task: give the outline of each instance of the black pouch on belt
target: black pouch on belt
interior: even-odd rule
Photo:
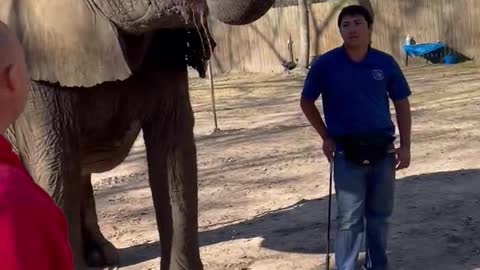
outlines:
[[[393,143],[395,139],[395,136],[375,135],[351,135],[347,136],[343,136],[335,138],[336,142],[342,146],[345,158],[350,161],[357,164],[362,165],[373,165],[378,161],[383,159],[389,154],[394,147]]]

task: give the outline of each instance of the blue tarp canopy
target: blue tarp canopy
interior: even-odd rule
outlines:
[[[402,47],[405,54],[412,57],[425,56],[435,52],[441,51],[447,48],[446,44],[442,42],[438,42],[436,43],[424,43],[413,45],[403,45]]]

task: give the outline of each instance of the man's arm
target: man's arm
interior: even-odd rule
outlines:
[[[314,102],[303,97],[302,96],[300,103],[301,108],[306,117],[311,124],[323,140],[322,148],[325,155],[330,162],[333,158],[333,156],[335,149],[335,145],[334,141],[330,138],[325,124]]]
[[[396,149],[397,154],[397,158],[396,162],[397,166],[397,170],[404,169],[410,166],[410,148],[411,126],[411,117],[410,106],[408,98],[411,94],[411,90],[407,81],[398,63],[392,58],[393,72],[388,84],[388,89],[389,95],[393,102],[395,108],[397,121],[400,137],[400,148]]]
[[[2,243],[0,246],[0,253],[2,258],[0,261],[0,269],[18,270],[37,269],[43,269],[47,270],[50,266],[48,256],[45,252],[49,249],[50,243],[43,241],[41,231],[43,230],[42,226],[38,226],[37,222],[32,222],[31,216],[37,216],[36,212],[26,212],[33,209],[27,209],[24,204],[15,202],[5,204],[0,207],[0,240]]]
[[[323,140],[323,152],[329,161],[333,160],[333,155],[335,148],[335,144],[329,135],[325,124],[315,104],[315,102],[321,94],[322,90],[325,86],[325,82],[324,77],[326,73],[323,67],[325,65],[320,57],[312,66],[306,77],[304,87],[301,95],[300,106],[307,119]]]
[[[411,129],[411,117],[410,106],[408,98],[405,99],[394,101],[394,105],[396,113],[397,122],[400,136],[400,147],[396,150],[397,154],[396,165],[396,169],[399,170],[407,168],[410,166],[411,156],[410,151]]]
[[[329,139],[328,130],[327,132],[326,126],[321,116],[319,111],[315,105],[315,103],[303,97],[302,96],[300,103],[301,108],[306,117],[310,123],[321,137],[324,140]]]
[[[28,270],[32,269],[41,270],[69,270],[73,269],[73,259],[70,252],[68,238],[64,228],[57,223],[53,215],[46,213],[37,207],[33,206],[30,202],[10,202],[4,204],[0,203],[0,269],[17,270]]]
[[[396,117],[399,130],[400,138],[400,147],[410,149],[411,131],[411,117],[410,104],[408,98],[398,101],[394,101],[394,105],[396,113]]]

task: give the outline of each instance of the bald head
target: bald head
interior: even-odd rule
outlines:
[[[20,42],[11,30],[4,23],[0,22],[0,133],[3,133],[8,126],[17,118],[24,108],[30,87],[28,74],[23,49]]]

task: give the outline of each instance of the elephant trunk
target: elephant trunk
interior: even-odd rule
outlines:
[[[261,17],[271,8],[275,1],[276,0],[206,0],[209,10],[210,14],[222,22],[232,25],[243,25],[251,23],[255,21]]]

